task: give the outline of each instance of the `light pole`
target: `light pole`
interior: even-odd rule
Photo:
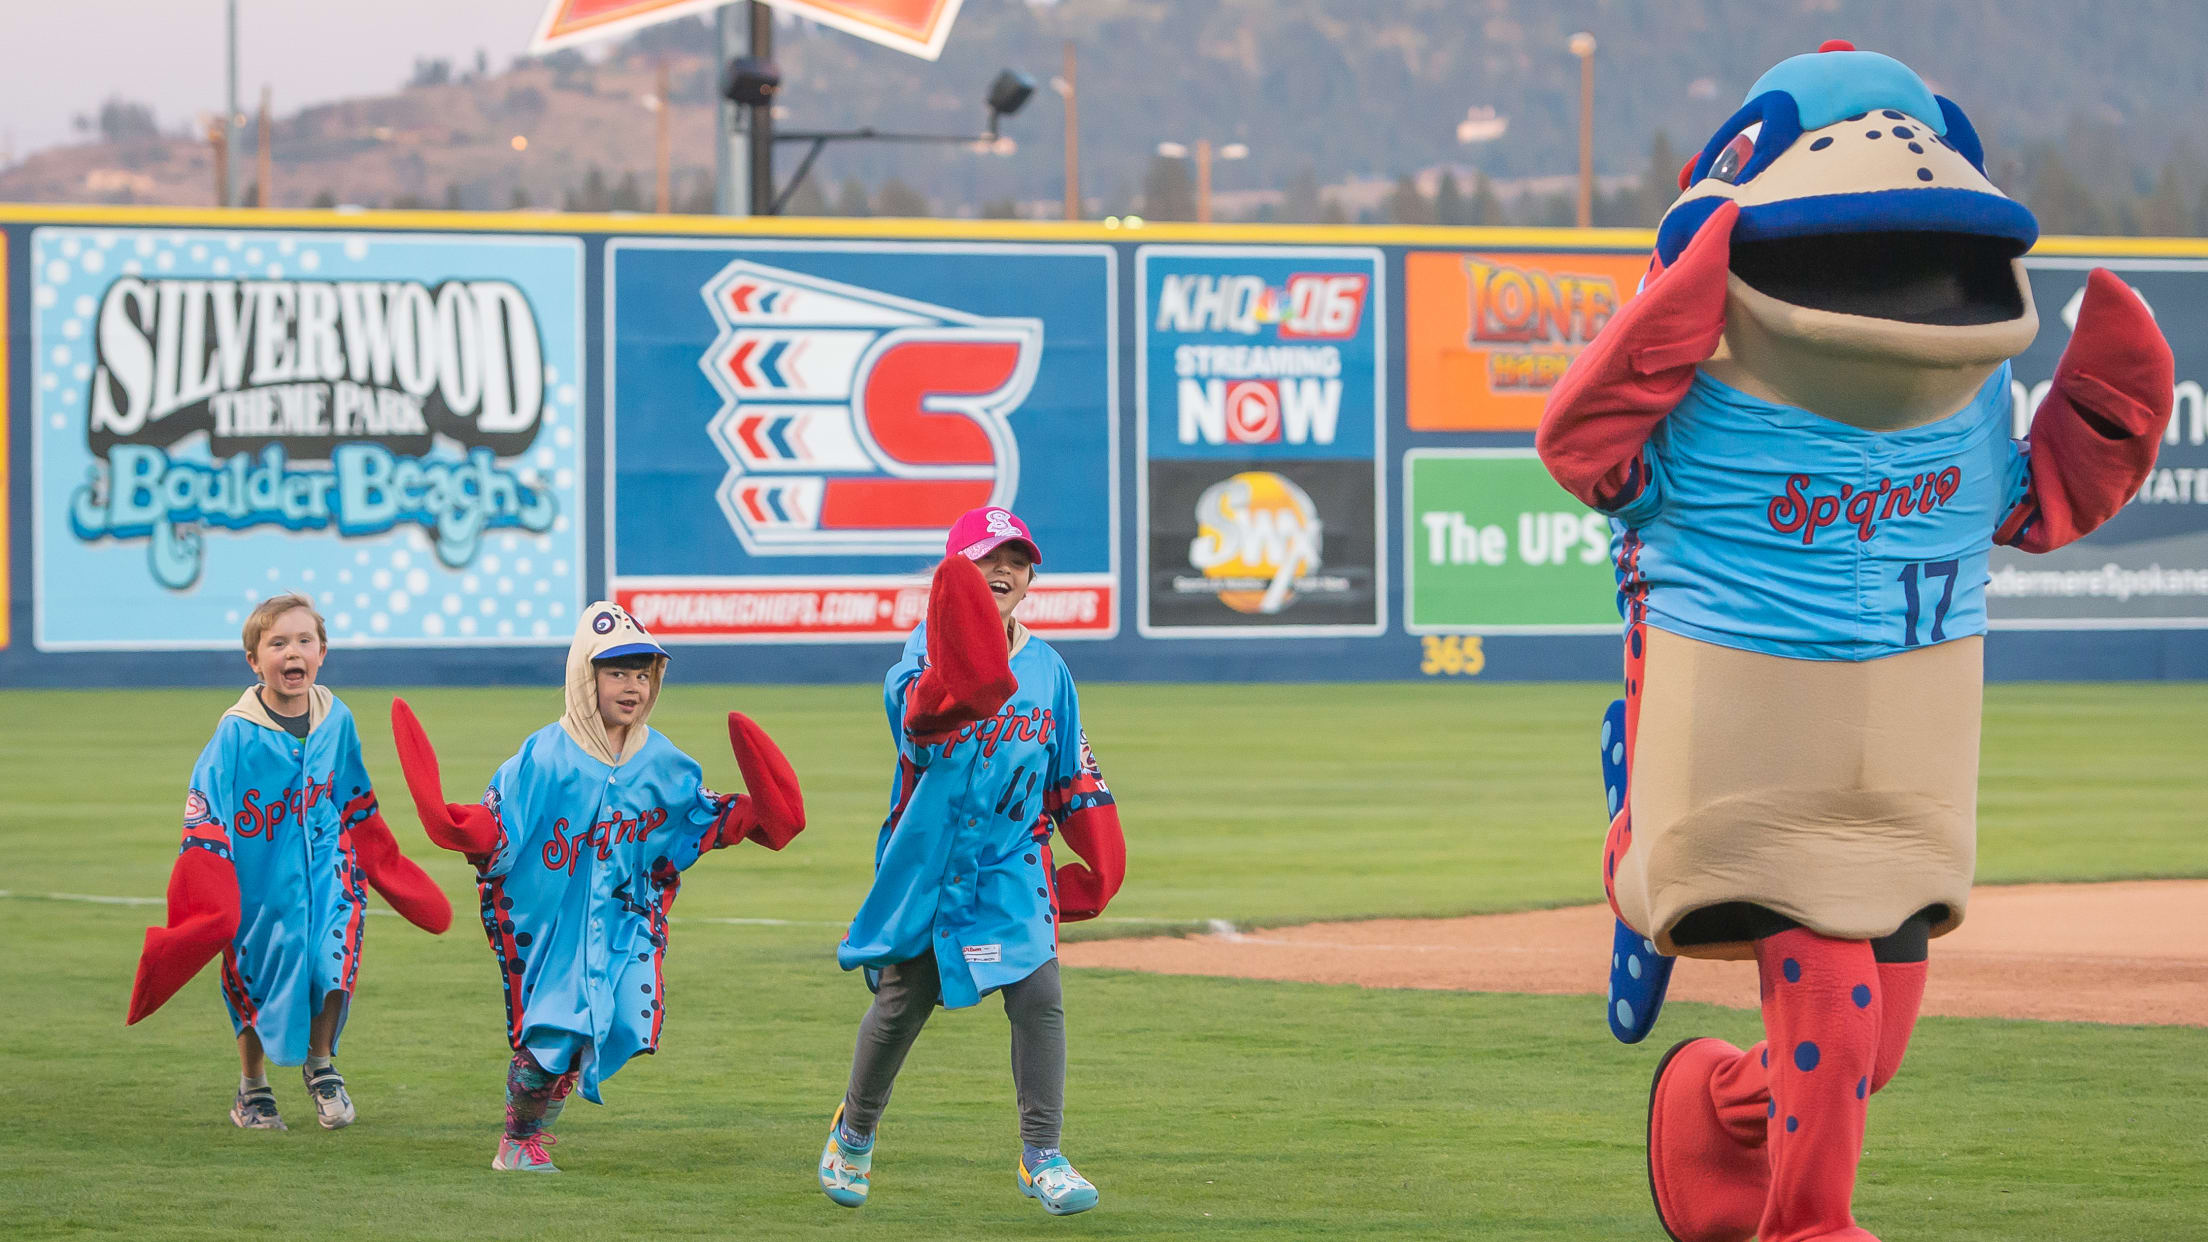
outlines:
[[[1074,43],[1070,39],[1063,44],[1063,73],[1049,84],[1062,98],[1064,105],[1064,153],[1065,163],[1064,216],[1069,221],[1081,219],[1081,197],[1079,180],[1078,125],[1076,55]]]
[[[1212,165],[1214,153],[1209,139],[1198,139],[1193,148],[1196,167],[1196,218],[1198,223],[1212,223]],[[1245,159],[1250,153],[1246,143],[1227,143],[1218,149],[1216,159],[1230,161]],[[1188,158],[1192,150],[1186,145],[1176,142],[1161,142],[1156,149],[1158,155],[1170,159]]]
[[[1592,226],[1593,175],[1592,150],[1593,55],[1596,49],[1596,39],[1592,34],[1584,31],[1571,35],[1568,48],[1580,60],[1579,151],[1579,174],[1576,217],[1578,227],[1584,229]]]

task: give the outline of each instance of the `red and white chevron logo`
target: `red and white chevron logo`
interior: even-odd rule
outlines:
[[[745,260],[732,261],[701,290],[720,331],[699,362],[723,401],[708,429],[730,467],[717,496],[733,531],[752,554],[921,553],[939,549],[943,531],[958,514],[981,504],[1008,504],[1017,489],[1020,457],[1008,420],[1027,396],[1040,359],[1043,326],[1033,319],[991,319]]]

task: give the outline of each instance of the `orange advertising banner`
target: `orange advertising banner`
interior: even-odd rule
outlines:
[[[766,0],[776,8],[925,59],[938,58],[963,0]],[[549,0],[529,50],[538,53],[627,32],[651,24],[718,9],[726,0]]]
[[[1579,352],[1634,292],[1649,260],[1645,254],[1414,252],[1406,255],[1406,390],[1409,428],[1419,431],[1527,431],[1536,428],[1550,390]]]

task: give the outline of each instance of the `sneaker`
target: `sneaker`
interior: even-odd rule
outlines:
[[[823,1192],[838,1205],[854,1208],[864,1205],[868,1197],[873,1140],[862,1147],[851,1147],[844,1142],[841,1129],[842,1107],[840,1103],[831,1122],[831,1130],[820,1159],[817,1175]]]
[[[302,1065],[302,1076],[316,1112],[317,1120],[322,1128],[332,1130],[347,1126],[356,1119],[356,1111],[345,1088],[344,1080],[332,1064],[319,1069]]]
[[[248,1089],[241,1088],[235,1098],[229,1116],[238,1128],[283,1131],[288,1129],[279,1114],[273,1090],[267,1087]]]
[[[1019,1164],[1019,1183],[1022,1193],[1038,1200],[1049,1215],[1069,1215],[1088,1210],[1096,1206],[1099,1200],[1099,1193],[1096,1187],[1078,1174],[1063,1155],[1052,1155],[1030,1170],[1023,1159]]]
[[[492,1167],[494,1170],[558,1173],[545,1148],[557,1141],[554,1135],[540,1130],[537,1134],[517,1140],[509,1136],[502,1136]]]
[[[574,1070],[557,1079],[545,1112],[540,1123],[540,1128],[548,1131],[564,1111],[565,1102],[577,1084],[578,1076]]]

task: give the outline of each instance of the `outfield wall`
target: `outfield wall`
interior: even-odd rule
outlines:
[[[331,622],[333,683],[476,683],[552,680],[582,605],[611,595],[674,645],[681,677],[717,681],[874,681],[925,606],[925,578],[951,516],[977,504],[1008,504],[1031,523],[1045,558],[1028,617],[1084,677],[1135,680],[1605,679],[1615,676],[1617,617],[1601,522],[1557,488],[1531,454],[1532,428],[1556,376],[1633,289],[1652,237],[1629,231],[1154,226],[434,213],[352,213],[0,207],[4,496],[0,498],[0,684],[231,684],[244,676],[236,634],[254,602],[284,588],[312,593]],[[2052,238],[2027,262],[2044,330],[2014,367],[2018,430],[2053,372],[2089,266],[2113,266],[2146,297],[2177,349],[2177,414],[2153,479],[2128,508],[2092,539],[2045,558],[1995,550],[1988,673],[1997,678],[2208,678],[2208,243]]]

